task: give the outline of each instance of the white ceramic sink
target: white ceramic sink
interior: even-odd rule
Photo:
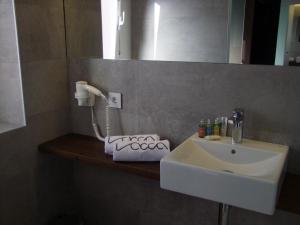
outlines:
[[[284,175],[288,150],[288,146],[281,145],[251,140],[243,139],[243,143],[232,145],[230,137],[224,137],[218,141],[209,141],[199,138],[196,134],[189,138],[161,160],[160,167],[160,183],[162,188],[231,205],[267,214],[273,214],[276,206],[276,202]]]

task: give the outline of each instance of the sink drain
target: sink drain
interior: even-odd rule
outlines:
[[[233,171],[229,170],[221,170],[224,172],[231,173],[235,173]]]

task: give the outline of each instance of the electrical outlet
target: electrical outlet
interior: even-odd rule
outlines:
[[[108,103],[110,108],[116,108],[121,109],[122,107],[122,98],[121,93],[111,92],[109,92],[108,95]]]

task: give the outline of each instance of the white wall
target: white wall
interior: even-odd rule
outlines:
[[[14,10],[14,0],[8,1],[0,2],[0,133],[8,130],[23,126],[25,125],[25,116],[24,109],[22,88],[21,79],[20,64],[18,50],[18,46],[16,24]]]

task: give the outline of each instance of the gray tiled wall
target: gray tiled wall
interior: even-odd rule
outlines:
[[[0,224],[7,225],[42,225],[48,223],[50,219],[61,213],[74,212],[76,207],[73,196],[72,166],[70,162],[38,153],[37,146],[41,143],[70,132],[68,81],[66,62],[63,9],[61,0],[42,1],[32,0],[15,0],[21,59],[22,75],[25,102],[27,126],[23,128],[0,135]],[[2,8],[2,1],[0,0],[0,12]],[[11,0],[5,0],[4,2],[11,3]]]
[[[73,98],[75,80],[87,80],[92,84],[106,91],[122,92],[123,96],[123,110],[111,110],[112,134],[157,133],[161,136],[169,139],[174,147],[195,132],[201,118],[212,118],[222,115],[229,115],[234,107],[241,107],[245,109],[246,116],[245,125],[245,137],[289,145],[291,149],[289,160],[289,171],[300,174],[300,142],[298,136],[300,130],[299,126],[300,102],[299,75],[300,69],[295,67],[285,67],[246,65],[236,65],[201,63],[134,61],[112,61],[97,59],[72,59],[70,63],[70,76],[72,111],[72,124],[74,132],[93,135],[90,123],[90,114],[88,109],[78,107],[76,102]],[[217,224],[217,203],[164,191],[159,188],[159,182],[144,179],[131,175],[93,167],[84,164],[80,164],[75,167],[76,186],[80,201],[81,211],[91,225],[100,223],[105,224],[164,224]],[[233,208],[231,216],[231,224],[267,225],[282,224],[299,224],[300,216],[277,210],[274,216],[267,216],[241,209]],[[104,116],[103,105],[99,99],[97,105],[97,114],[100,125],[104,128]]]
[[[160,189],[158,181],[151,180],[118,171],[110,170],[79,163],[75,165],[75,179],[80,208],[88,225],[181,225],[216,225],[218,216],[218,204],[214,202]],[[300,215],[292,214],[278,209],[273,216],[265,215],[233,207],[230,213],[230,225],[298,225],[300,220]]]
[[[111,110],[113,133],[117,134],[150,133],[157,132],[160,136],[169,138],[174,147],[198,130],[198,124],[201,118],[213,118],[223,115],[229,116],[233,108],[240,107],[245,108],[245,129],[244,136],[249,138],[289,145],[291,149],[289,161],[289,170],[296,173],[300,173],[300,140],[298,136],[300,128],[295,124],[299,123],[300,105],[300,90],[297,85],[300,81],[299,73],[300,69],[296,67],[285,67],[246,65],[236,65],[201,63],[165,62],[137,61],[112,61],[96,59],[72,60],[70,66],[70,78],[72,86],[72,92],[74,92],[74,81],[82,79],[87,80],[98,87],[108,91],[121,92],[123,96],[123,110]],[[89,121],[89,110],[77,107],[74,98],[72,102],[73,130],[77,132],[92,134]],[[100,103],[97,108],[100,121],[103,125],[103,107]]]

